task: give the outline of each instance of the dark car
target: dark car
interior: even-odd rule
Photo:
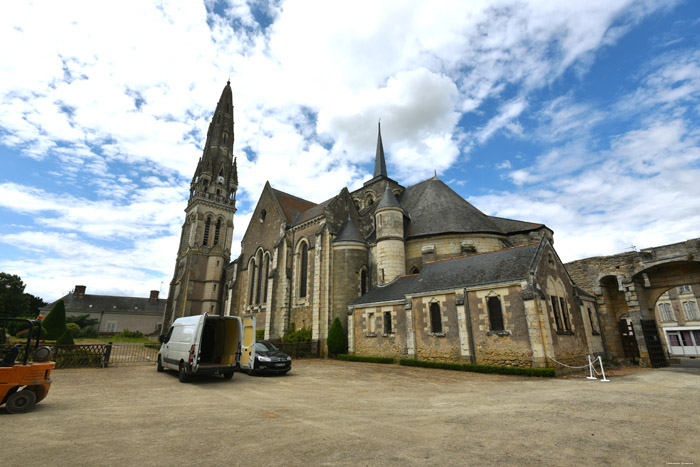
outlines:
[[[255,357],[253,366],[248,374],[263,373],[274,373],[283,374],[288,372],[291,368],[291,357],[279,350],[275,345],[268,341],[262,340],[255,343]]]

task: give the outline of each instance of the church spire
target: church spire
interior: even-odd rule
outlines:
[[[378,123],[378,134],[376,154],[375,159],[375,163],[374,176],[375,178],[380,176],[387,177],[387,173],[384,152],[381,135],[380,120]]]

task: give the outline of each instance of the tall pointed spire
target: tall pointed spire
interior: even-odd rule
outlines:
[[[384,152],[382,140],[381,136],[381,132],[380,121],[378,123],[378,134],[376,154],[375,158],[375,162],[374,177],[387,177],[387,173]]]

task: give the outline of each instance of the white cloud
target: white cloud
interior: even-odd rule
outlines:
[[[532,93],[546,88],[573,67],[583,77],[595,53],[614,42],[627,28],[669,3],[649,1],[525,2],[493,1],[418,3],[408,7],[401,1],[346,3],[291,1],[272,5],[254,4],[273,20],[266,29],[256,23],[249,1],[226,1],[223,15],[217,14],[221,2],[144,2],[134,0],[110,4],[91,2],[7,2],[0,5],[0,43],[7,44],[0,59],[0,143],[46,164],[47,183],[38,188],[24,181],[0,179],[0,207],[35,223],[23,234],[3,228],[2,242],[33,251],[27,260],[4,261],[0,266],[28,275],[26,282],[59,293],[82,281],[94,290],[146,295],[143,284],[171,272],[188,183],[199,157],[215,102],[226,78],[231,76],[236,112],[236,146],[241,183],[233,255],[266,179],[280,189],[319,203],[345,187],[356,187],[370,176],[366,168],[374,156],[377,120],[380,116],[390,175],[406,185],[465,161],[475,144],[484,145],[505,131],[512,138],[549,138],[564,145],[547,150],[536,163],[510,172],[511,180],[525,187],[546,179],[553,170],[562,175],[584,171],[591,184],[607,188],[591,166],[587,145],[579,141],[602,117],[570,96],[555,102],[541,115],[543,132],[528,135],[520,121],[532,107]],[[618,136],[610,147],[611,173],[632,171],[635,150],[653,158],[662,157],[661,140],[672,147],[672,158],[652,165],[657,174],[696,160],[688,116],[675,115]],[[697,104],[697,59],[674,63],[669,58],[629,100],[657,105]],[[586,189],[563,182],[542,192],[529,187],[542,201],[528,206],[557,219],[571,218],[572,207],[557,198],[559,193]],[[466,113],[480,117],[473,134],[466,135],[459,122]],[[60,255],[60,248],[90,252],[90,259]],[[157,272],[133,268],[145,257]]]

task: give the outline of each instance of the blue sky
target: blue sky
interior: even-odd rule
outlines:
[[[265,181],[277,188],[320,203],[345,187],[357,188],[372,175],[377,121],[380,117],[389,175],[406,186],[437,174],[450,186],[487,214],[544,223],[555,231],[555,246],[564,261],[681,241],[700,236],[700,2],[690,1],[606,1],[336,2],[293,1],[269,2],[233,0],[212,2],[3,2],[0,6],[0,43],[13,45],[0,50],[0,271],[21,275],[31,293],[52,301],[82,283],[90,293],[143,296],[153,289],[168,290],[190,181],[200,154],[208,123],[225,82],[230,76],[235,106],[235,146],[240,178],[233,250],[234,256]]]

